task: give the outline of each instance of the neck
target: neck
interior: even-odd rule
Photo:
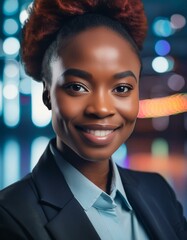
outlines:
[[[65,160],[69,162],[72,165],[86,177],[98,187],[107,193],[110,194],[110,190],[112,175],[112,167],[110,162],[109,159],[105,160],[95,161],[91,161],[84,159],[79,156],[69,148],[67,149],[63,148],[63,151],[57,146],[58,149],[61,153]]]

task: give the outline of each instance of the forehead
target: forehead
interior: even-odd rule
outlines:
[[[136,68],[140,68],[140,61],[138,56],[135,50],[129,41],[115,31],[106,27],[96,27],[84,31],[76,35],[69,39],[67,45],[59,50],[57,62],[51,64],[52,72],[56,75],[57,68],[53,66],[56,66],[67,69],[72,67],[81,68],[86,70],[93,69],[93,66],[98,67],[106,71],[110,68],[110,70],[118,68],[122,68],[121,70],[125,70],[124,68],[131,69],[136,71]]]

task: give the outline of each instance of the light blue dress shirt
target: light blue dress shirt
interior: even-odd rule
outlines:
[[[74,196],[83,208],[88,217],[98,234],[102,240],[148,240],[148,237],[141,224],[138,220],[126,196],[121,180],[116,164],[111,160],[112,164],[113,172],[111,187],[111,191],[110,195],[109,195],[99,188],[88,179],[75,168],[65,160],[63,159],[61,155],[55,147],[51,145],[51,150],[55,158],[57,164],[65,178],[66,181]]]

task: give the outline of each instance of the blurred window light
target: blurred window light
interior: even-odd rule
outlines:
[[[126,164],[125,164],[127,156],[127,148],[125,144],[122,144],[114,153],[112,156],[112,158],[116,163],[117,164],[122,167],[125,167]]]
[[[10,55],[14,55],[18,54],[20,47],[20,43],[18,39],[13,37],[8,37],[10,38],[6,38],[3,43],[3,49],[5,54]]]
[[[20,80],[20,84],[19,89],[20,87],[20,93],[25,94],[26,95],[31,94],[31,83],[32,79],[28,77],[27,77],[25,78],[24,78]]]
[[[3,96],[3,111],[4,123],[9,127],[16,127],[20,120],[20,109],[19,88],[18,90],[19,82],[19,76],[18,74],[16,78],[7,78],[5,74],[4,72],[4,77]]]
[[[158,55],[163,56],[167,55],[170,51],[171,49],[169,42],[165,40],[159,40],[155,45],[155,50]]]
[[[49,142],[49,138],[45,137],[39,137],[35,139],[34,139],[31,146],[31,158],[30,167],[30,171],[32,171],[32,170],[36,164],[43,153],[45,149]]]
[[[183,15],[179,14],[173,14],[171,17],[171,25],[173,29],[179,29],[183,28],[186,24],[186,19]]]
[[[154,118],[152,120],[152,124],[154,129],[158,131],[163,131],[167,129],[169,125],[169,116],[164,116],[166,117]]]
[[[3,13],[8,16],[14,15],[18,10],[19,6],[19,4],[18,0],[5,0],[3,6]]]
[[[43,88],[42,84],[34,81],[32,81],[31,86],[31,94],[32,112],[32,121],[34,124],[35,125],[39,127],[44,127],[48,125],[50,123],[51,119],[51,113],[44,104],[42,100],[42,96]]]
[[[19,19],[22,25],[24,25],[25,21],[28,19],[29,13],[28,15],[27,9],[26,11],[25,9],[21,11],[19,17]]]
[[[2,91],[3,85],[1,79],[0,82],[0,117],[2,115],[2,111],[3,101],[3,89]]]
[[[5,187],[11,184],[20,179],[20,147],[17,141],[13,140],[10,140],[5,143],[3,158],[3,175],[4,173],[3,180],[3,187]]]
[[[171,90],[176,91],[180,91],[185,85],[185,81],[184,77],[178,74],[174,74],[170,76],[168,80],[168,86]]]
[[[5,77],[10,78],[14,78],[18,77],[19,73],[19,65],[17,61],[13,60],[10,60],[6,62],[4,70]]]
[[[155,139],[152,144],[151,149],[152,155],[154,156],[158,156],[167,157],[169,154],[169,147],[167,141],[165,139],[159,138],[160,139]]]
[[[157,57],[153,59],[152,63],[152,67],[154,71],[159,73],[163,73],[168,71],[169,65],[168,60],[164,57]]]
[[[13,19],[7,19],[4,21],[3,30],[5,35],[12,35],[16,33],[17,33],[17,32],[19,28],[17,21]]]
[[[162,37],[169,37],[171,35],[175,32],[171,25],[171,23],[168,19],[164,18],[156,18],[153,24],[153,30],[156,35]]]
[[[3,94],[4,98],[8,99],[9,100],[15,99],[18,95],[18,87],[16,85],[12,84],[8,84],[4,86],[3,90]]]
[[[20,120],[20,107],[19,98],[17,95],[17,97],[11,100],[4,98],[4,110],[3,114],[4,120],[5,125],[9,127],[16,127],[18,124]]]

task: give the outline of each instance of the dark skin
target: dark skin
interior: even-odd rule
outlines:
[[[92,182],[104,191],[110,193],[110,187],[111,175],[109,160],[111,156],[119,147],[123,143],[128,139],[134,128],[138,112],[139,100],[139,91],[138,89],[141,64],[131,44],[116,32],[105,27],[101,26],[87,30],[78,34],[70,40],[67,47],[63,50],[58,59],[51,63],[52,80],[51,84],[45,83],[44,92],[44,102],[50,110],[52,108],[52,120],[53,128],[56,134],[56,144],[58,149],[67,160]]]

